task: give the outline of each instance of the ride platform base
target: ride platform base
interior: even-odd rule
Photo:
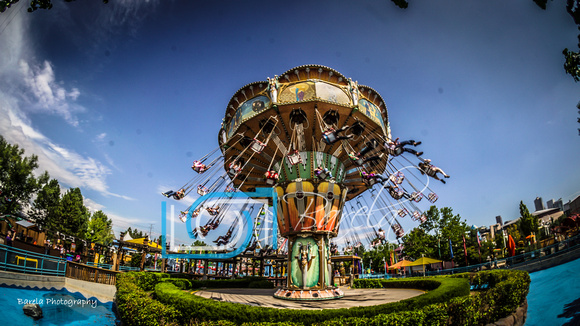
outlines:
[[[344,296],[344,292],[338,288],[331,288],[320,290],[296,289],[292,289],[280,288],[275,292],[274,297],[280,299],[286,300],[303,301],[329,300],[342,298]]]

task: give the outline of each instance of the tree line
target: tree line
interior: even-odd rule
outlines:
[[[62,193],[59,183],[56,179],[52,179],[46,171],[36,176],[35,171],[39,168],[37,155],[25,156],[24,151],[17,145],[11,145],[0,134],[0,219],[11,218],[16,220],[29,219],[39,226],[42,231],[53,237],[63,234],[68,236],[72,236],[103,245],[110,245],[114,237],[112,229],[112,221],[105,213],[100,210],[91,213],[84,203],[80,188],[71,188]]]
[[[445,261],[453,261],[456,266],[476,265],[497,258],[503,257],[505,253],[506,239],[509,235],[513,237],[519,249],[525,249],[530,242],[528,237],[533,234],[538,241],[553,236],[540,229],[538,218],[530,213],[525,204],[520,200],[519,208],[520,216],[516,223],[511,224],[505,228],[505,235],[501,230],[496,233],[494,238],[484,239],[479,232],[479,228],[467,224],[459,214],[453,214],[452,208],[448,207],[439,208],[432,206],[425,213],[426,221],[413,229],[401,238],[401,243],[387,243],[376,246],[367,251],[362,245],[357,250],[357,254],[363,257],[363,265],[377,271],[383,271],[386,263],[390,266],[393,262],[394,250],[402,244],[402,256],[414,261],[424,256]],[[552,222],[550,227],[557,226],[566,215],[562,215],[560,219]]]

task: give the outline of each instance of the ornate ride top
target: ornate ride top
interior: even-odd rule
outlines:
[[[386,158],[368,162],[362,157],[357,161],[353,154],[364,152],[366,159],[376,157],[385,151],[385,141],[391,139],[386,106],[381,96],[370,87],[361,85],[333,69],[318,65],[303,65],[289,70],[266,80],[248,84],[239,89],[229,101],[219,135],[219,141],[224,153],[224,168],[231,171],[230,175],[234,180],[234,185],[244,192],[264,185],[264,175],[270,171],[277,176],[276,183],[284,188],[298,179],[307,180],[316,185],[329,179],[322,179],[318,170],[323,169],[330,175],[330,180],[338,185],[346,195],[346,201],[367,190],[367,185],[360,175],[360,170],[379,173],[385,172]],[[331,130],[341,130],[344,134],[338,139],[331,138],[337,135],[324,136]],[[374,140],[373,146],[369,147],[369,142]]]

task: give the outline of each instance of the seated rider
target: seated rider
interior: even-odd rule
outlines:
[[[366,143],[364,148],[359,152],[358,153],[352,152],[349,153],[349,158],[355,162],[356,164],[360,166],[365,163],[369,161],[372,161],[380,159],[383,155],[375,156],[368,158],[364,158],[365,155],[369,152],[376,148],[378,143],[374,138],[373,140],[369,141]]]
[[[201,173],[205,172],[208,168],[206,165],[197,160],[193,162],[192,167],[193,170],[199,173]]]
[[[267,171],[265,174],[266,179],[270,179],[275,180],[277,181],[279,178],[279,176],[277,172],[273,170],[269,170],[271,171]]]
[[[441,173],[445,178],[449,178],[450,176],[445,173],[442,169],[434,166],[430,163],[432,161],[429,159],[425,159],[424,162],[419,163],[418,166],[421,173],[422,174],[427,174],[427,175],[432,177],[435,179],[440,181],[445,184],[445,180],[439,178],[437,174],[437,173]]]
[[[197,239],[198,233],[202,233],[200,234],[205,237],[208,233],[210,229],[209,227],[205,226],[200,226],[193,230],[192,233],[194,240],[196,237]]]
[[[192,218],[194,218],[198,216],[200,212],[202,207],[200,207],[198,208],[192,212]]]
[[[180,210],[179,218],[181,221],[185,223],[187,220],[187,212],[181,211]]]
[[[387,141],[385,145],[389,154],[392,155],[396,156],[400,155],[404,151],[405,151],[417,156],[421,156],[424,152],[418,152],[413,149],[407,148],[403,146],[410,145],[417,146],[421,144],[421,141],[417,142],[413,140],[408,140],[401,142],[399,142],[399,138],[394,139],[396,140],[391,141]]]
[[[326,176],[323,178],[332,178],[332,174],[331,173],[327,168],[323,168],[320,166],[318,166],[314,171],[315,175],[320,178],[322,178],[324,177],[320,175],[323,174]]]
[[[360,174],[363,180],[365,181],[369,181],[373,180],[376,182],[385,183],[383,182],[388,181],[381,176],[381,175],[374,173],[368,173],[364,171],[361,171]]]
[[[220,245],[227,244],[232,236],[233,230],[229,229],[225,236],[220,235],[217,239],[212,242],[217,243],[218,247]],[[219,243],[222,242],[221,244]]]
[[[340,136],[339,134],[344,131],[348,129],[350,127],[347,125],[337,130],[333,129],[335,128],[330,127],[323,132],[322,139],[325,143],[330,144],[332,144],[340,140],[352,139],[353,135],[348,135]]]
[[[211,216],[215,216],[219,214],[219,206],[215,207],[207,207],[206,209]]]
[[[385,240],[385,231],[381,228],[379,228],[378,231],[378,238],[381,240]]]
[[[179,200],[185,197],[185,188],[184,190],[183,188],[176,192],[172,190],[166,192],[161,194],[167,197],[167,198],[172,197],[177,200]]]
[[[404,191],[399,189],[399,187],[395,185],[395,187],[389,184],[383,187],[389,191],[389,193],[393,199],[398,200],[402,198],[411,199],[412,197],[411,195]]]

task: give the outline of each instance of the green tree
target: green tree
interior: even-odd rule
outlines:
[[[61,217],[57,229],[61,232],[68,235],[73,235],[83,238],[86,234],[88,225],[89,215],[88,209],[84,205],[80,188],[70,188],[63,196],[61,200],[61,210],[60,215]]]
[[[578,114],[580,114],[580,101],[579,101],[576,106],[576,107],[578,110]],[[580,116],[578,119],[577,117],[577,122],[580,123]],[[580,136],[580,127],[578,130]]]
[[[29,212],[29,215],[35,220],[36,224],[45,229],[49,230],[56,231],[59,223],[61,210],[60,201],[61,197],[60,192],[61,192],[59,182],[55,179],[51,179],[48,183],[44,185],[37,195]]]
[[[144,238],[147,234],[143,232],[136,229],[131,229],[131,227],[129,227],[126,232],[127,233],[129,234],[131,238],[136,239],[140,238]]]
[[[523,236],[528,236],[533,233],[538,234],[539,223],[537,218],[529,213],[529,211],[523,201],[520,201],[519,207],[520,213],[519,227],[521,232]]]
[[[564,68],[567,74],[570,74],[573,78],[575,82],[580,81],[580,53],[571,51],[569,51],[566,47],[562,52],[565,58]]]
[[[443,260],[447,261],[451,260],[451,253],[449,247],[449,241],[451,241],[454,255],[453,260],[459,264],[464,264],[465,260],[463,246],[463,237],[469,229],[465,221],[462,221],[460,215],[453,215],[453,210],[449,207],[444,207],[439,210],[436,206],[432,206],[425,213],[426,220],[402,238],[406,254],[412,258],[420,258],[422,254],[431,257],[438,257]]]
[[[33,195],[42,188],[49,178],[48,173],[44,173],[37,178],[33,176],[33,172],[38,166],[38,159],[36,155],[32,155],[29,157],[24,157],[24,150],[20,149],[18,145],[10,145],[0,134],[0,189],[3,197],[8,199],[3,201],[0,210],[0,215],[14,215],[21,212],[28,204]]]
[[[402,9],[406,9],[408,6],[408,2],[405,0],[391,0],[395,5]]]
[[[518,241],[520,241],[522,237],[518,226],[517,223],[515,224],[509,225],[506,229],[506,237],[510,234],[516,243],[516,247],[518,245]]]
[[[413,259],[417,259],[422,257],[423,255],[427,257],[438,257],[438,241],[436,236],[428,233],[423,229],[419,227],[412,230],[403,237],[404,247],[404,251],[407,256]]]
[[[112,220],[108,218],[108,216],[100,210],[93,213],[90,217],[88,224],[86,235],[86,239],[92,242],[98,243],[109,246],[114,238],[114,236],[112,229]]]

